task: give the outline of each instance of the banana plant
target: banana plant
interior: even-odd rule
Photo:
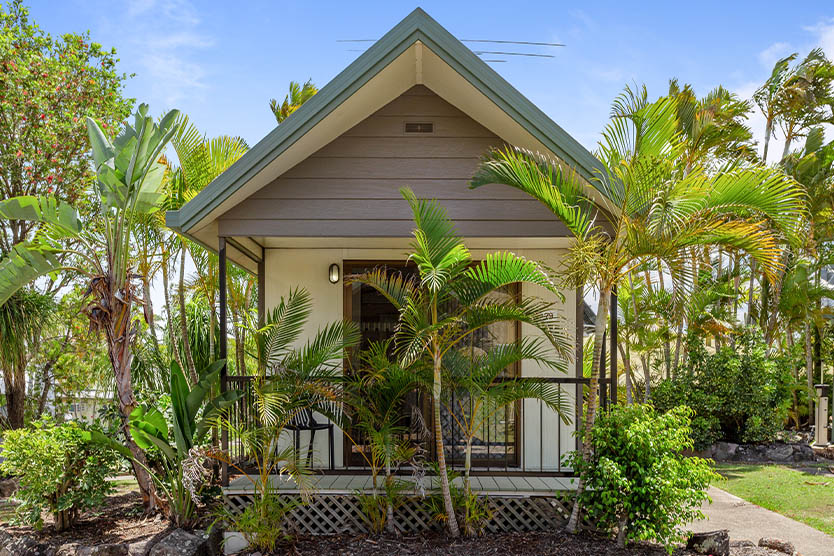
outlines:
[[[130,415],[130,432],[135,443],[145,451],[155,447],[163,456],[162,473],[148,468],[155,483],[166,499],[163,509],[170,520],[179,527],[190,525],[196,514],[196,501],[203,477],[203,458],[205,454],[193,449],[204,441],[207,433],[224,411],[242,397],[243,393],[238,390],[230,390],[208,400],[213,387],[217,385],[225,360],[218,360],[199,372],[197,382],[190,389],[184,373],[178,362],[172,360],[170,368],[170,393],[172,414],[170,427],[165,415],[156,408],[143,405],[136,407]],[[195,478],[194,468],[200,471]]]
[[[135,442],[145,451],[154,445],[169,461],[178,462],[187,458],[191,449],[202,442],[219,414],[240,399],[244,393],[238,390],[228,390],[207,401],[212,389],[219,382],[219,374],[226,360],[218,360],[198,373],[198,382],[190,389],[184,373],[177,361],[171,361],[170,384],[170,393],[172,409],[172,420],[170,431],[165,417],[158,409],[144,405],[139,406],[130,414],[131,434]],[[173,435],[173,445],[169,439]]]
[[[134,267],[136,255],[132,240],[132,231],[138,218],[157,211],[163,191],[165,167],[159,159],[176,131],[178,110],[169,111],[158,123],[148,114],[148,105],[141,104],[131,123],[127,123],[112,141],[95,120],[88,118],[86,123],[98,182],[90,193],[96,197],[98,210],[94,218],[84,219],[73,206],[50,196],[20,196],[0,201],[0,218],[38,223],[42,227],[33,241],[19,244],[0,261],[0,306],[28,283],[45,276],[56,277],[59,273],[70,272],[82,277],[88,284],[86,293],[87,303],[83,310],[90,320],[91,329],[104,333],[113,370],[126,445],[131,452],[135,475],[146,507],[153,510],[156,500],[153,483],[147,473],[144,453],[132,440],[129,430],[129,416],[136,407],[131,370],[134,353],[132,346],[139,330],[138,309],[145,304],[140,295],[141,287]]]

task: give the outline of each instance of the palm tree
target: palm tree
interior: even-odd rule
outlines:
[[[302,85],[297,82],[291,81],[289,85],[289,92],[285,97],[284,102],[279,104],[276,99],[271,99],[269,104],[270,108],[274,115],[278,124],[280,124],[304,103],[315,95],[319,91],[310,79],[309,80]]]
[[[52,297],[29,289],[21,289],[4,303],[0,303],[0,370],[2,370],[6,401],[6,416],[8,427],[16,429],[24,426],[26,387],[28,356],[35,351],[41,340],[41,333],[53,320],[56,306]]]
[[[342,398],[347,418],[342,430],[358,431],[369,446],[367,450],[363,450],[356,437],[352,439],[371,469],[374,502],[378,505],[378,476],[384,472],[385,506],[384,528],[391,534],[396,534],[393,497],[396,493],[397,485],[394,476],[397,467],[413,458],[417,451],[407,438],[408,427],[403,423],[403,410],[407,404],[406,397],[420,385],[420,370],[402,366],[392,355],[392,339],[384,342],[372,342],[369,347],[360,354],[358,367],[345,377]],[[382,523],[372,522],[381,529]]]
[[[682,296],[687,281],[691,282],[684,252],[698,246],[719,245],[748,252],[771,279],[780,266],[780,249],[772,228],[764,226],[764,220],[771,220],[779,230],[796,234],[804,209],[804,198],[794,182],[778,171],[764,168],[725,169],[709,175],[701,166],[693,166],[686,174],[680,160],[686,145],[678,129],[677,100],[666,97],[652,103],[628,89],[614,102],[612,121],[605,128],[598,152],[605,169],[596,176],[594,188],[554,159],[518,148],[489,151],[472,180],[472,188],[501,183],[518,189],[541,201],[571,232],[576,240],[566,260],[566,279],[577,286],[593,281],[600,294],[596,322],[591,395],[586,408],[582,457],[590,458],[590,436],[596,415],[601,349],[612,290],[645,260],[660,260],[671,276],[675,295]],[[577,531],[580,506],[578,496],[567,528]],[[584,479],[580,476],[578,492],[584,489]]]
[[[408,366],[421,359],[432,369],[431,389],[435,448],[449,533],[456,538],[459,534],[447,474],[441,417],[443,359],[452,350],[458,347],[474,332],[499,322],[525,322],[539,329],[553,345],[558,355],[566,359],[571,357],[570,343],[550,303],[525,297],[505,300],[495,295],[500,289],[515,283],[534,284],[558,292],[542,265],[507,252],[493,254],[476,263],[441,206],[435,201],[417,199],[412,190],[405,188],[400,191],[411,208],[415,224],[409,259],[417,266],[418,278],[410,279],[379,268],[349,280],[374,288],[400,311],[400,319],[395,336],[396,350],[403,366]]]
[[[541,338],[522,338],[519,342],[495,345],[485,352],[472,344],[448,351],[443,359],[444,377],[447,387],[442,400],[448,413],[459,428],[466,443],[464,467],[464,485],[467,496],[471,495],[470,478],[472,451],[472,443],[476,436],[484,431],[493,417],[521,400],[530,399],[538,400],[559,415],[564,422],[568,423],[571,409],[558,384],[547,383],[535,378],[506,377],[507,369],[524,361],[538,363],[541,367],[566,373],[567,365],[564,359],[554,357]]]
[[[244,140],[238,137],[224,136],[208,139],[188,120],[187,116],[182,116],[177,119],[178,130],[171,141],[179,162],[179,167],[169,164],[170,178],[164,203],[166,210],[176,210],[180,208],[241,157],[248,150],[248,146]],[[188,334],[186,321],[185,280],[185,267],[186,257],[192,250],[192,242],[179,234],[174,234],[171,238],[171,252],[179,253],[179,263],[177,297],[179,308],[179,328],[186,365],[192,384],[196,383],[197,377],[196,368],[188,342]],[[169,329],[174,325],[169,322]]]
[[[17,246],[0,263],[0,306],[20,289],[40,276],[69,271],[85,277],[88,281],[86,313],[93,329],[104,332],[113,372],[126,445],[133,456],[133,467],[145,504],[150,508],[155,506],[154,488],[146,470],[145,454],[133,441],[129,431],[129,415],[137,405],[131,375],[131,365],[134,355],[132,347],[140,325],[135,320],[135,308],[143,304],[135,283],[137,276],[134,272],[135,253],[131,244],[132,231],[137,215],[156,212],[161,198],[165,168],[159,161],[162,152],[176,131],[177,110],[170,111],[156,124],[148,113],[148,105],[141,104],[131,126],[128,122],[112,143],[95,120],[88,118],[87,125],[98,181],[95,191],[97,201],[101,206],[100,217],[85,223],[73,207],[52,197],[17,197],[0,201],[0,214],[13,219],[38,222],[44,224],[44,233],[34,242]],[[74,246],[63,248],[61,240],[74,239]],[[68,262],[62,262],[58,254],[69,254]]]

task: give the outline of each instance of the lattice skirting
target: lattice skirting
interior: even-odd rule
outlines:
[[[486,524],[486,530],[493,533],[500,532],[550,531],[565,526],[570,512],[570,499],[566,496],[490,497],[489,502],[494,510],[492,519]],[[314,496],[310,502],[298,506],[286,517],[282,526],[289,532],[305,535],[361,534],[369,532],[356,497],[352,495],[334,495],[323,494]],[[424,507],[424,499],[411,497],[395,511],[395,526],[403,533],[415,533],[442,529],[442,524],[434,520]],[[243,494],[225,495],[225,502],[232,511],[240,511],[251,503],[251,495]]]

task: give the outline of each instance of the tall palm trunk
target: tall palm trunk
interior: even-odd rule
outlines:
[[[755,260],[751,260],[749,285],[747,313],[746,315],[745,322],[748,326],[752,324],[752,313],[754,293],[755,278],[757,267]]]
[[[169,260],[165,254],[163,257],[162,271],[163,285],[164,300],[166,312],[167,329],[168,333],[168,339],[173,357],[181,369],[184,368],[182,360],[178,349],[174,332],[170,299],[169,280]]]
[[[624,348],[623,344],[628,342],[620,342],[618,346],[624,365],[626,393],[626,401],[629,406],[633,403],[633,391],[632,379],[630,355],[630,349],[627,344]]]
[[[808,420],[809,424],[814,423],[814,395],[813,370],[813,358],[811,334],[811,328],[808,316],[807,315],[804,323],[806,372],[808,405]]]
[[[589,386],[589,395],[586,407],[582,437],[581,456],[585,461],[589,461],[592,455],[592,431],[596,415],[601,365],[601,355],[611,294],[611,286],[600,287],[600,295],[596,317],[594,337],[594,349],[592,371]],[[585,474],[580,474],[576,492],[576,496],[567,527],[567,532],[574,533],[578,531],[581,507],[581,499],[585,486]]]
[[[190,346],[190,342],[188,333],[184,286],[186,251],[184,242],[181,248],[179,272],[178,296],[180,315],[180,325],[181,339],[187,365],[188,372],[192,385],[198,382],[198,378],[194,361]]]
[[[459,529],[452,500],[448,478],[442,430],[441,413],[441,355],[435,343],[435,348],[433,356],[433,374],[432,397],[435,443],[436,455],[444,507],[447,517],[447,524],[450,535],[455,538],[459,536]]]
[[[131,367],[133,356],[131,345],[136,333],[136,327],[131,318],[131,295],[116,296],[117,291],[127,292],[131,286],[127,283],[118,288],[111,281],[108,292],[102,292],[102,305],[110,308],[110,312],[102,323],[105,332],[108,348],[108,355],[114,372],[116,389],[125,444],[132,454],[132,466],[146,509],[153,510],[156,506],[156,495],[154,485],[146,469],[147,463],[144,453],[133,440],[130,430],[130,415],[137,405],[133,389],[131,374]]]
[[[14,361],[11,369],[7,369],[3,374],[6,398],[6,405],[8,426],[13,429],[23,428],[25,420],[26,375],[25,377],[26,362],[23,355],[16,361]]]
[[[145,317],[149,327],[149,333],[156,352],[159,353],[160,349],[159,341],[156,332],[153,307],[149,276],[144,272],[141,279],[142,280],[144,308]]]

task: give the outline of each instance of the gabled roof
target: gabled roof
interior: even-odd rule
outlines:
[[[416,44],[427,48],[425,57],[437,58],[478,91],[539,143],[590,182],[602,165],[595,157],[469,49],[421,9],[417,8],[373,45],[288,118],[253,147],[239,160],[178,211],[167,212],[166,219],[167,226],[189,235],[209,226],[220,210],[228,210],[229,203],[236,204],[232,197],[321,122],[345,103],[363,87]],[[439,85],[447,82],[452,74],[433,66],[434,82]],[[416,52],[416,82],[420,83],[423,78],[422,54],[424,49]],[[207,243],[205,237],[196,240]]]

